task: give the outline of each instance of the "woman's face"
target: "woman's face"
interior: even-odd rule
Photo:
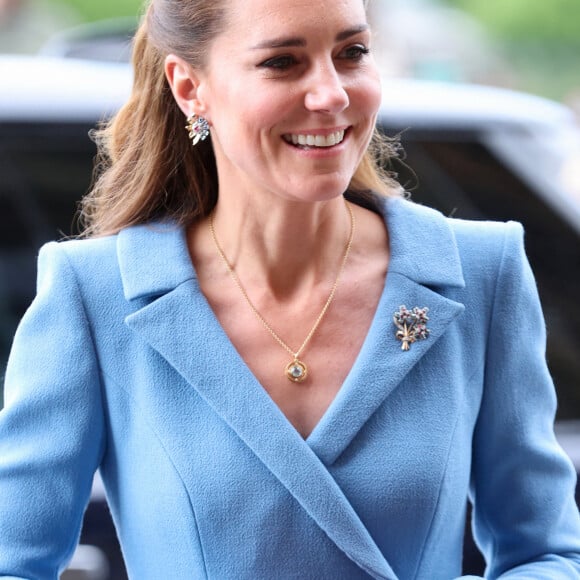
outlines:
[[[252,193],[265,192],[293,200],[320,201],[340,195],[346,190],[371,138],[380,101],[380,82],[373,58],[369,53],[370,35],[362,0],[227,0],[227,28],[214,42],[208,56],[207,66],[199,74],[197,97],[202,106],[201,112],[210,122],[220,181],[220,192],[227,188]]]

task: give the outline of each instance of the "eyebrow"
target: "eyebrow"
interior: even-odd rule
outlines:
[[[264,41],[252,47],[252,49],[284,48],[293,47],[305,47],[307,44],[306,39],[302,37],[281,37]],[[361,24],[361,25],[344,30],[337,34],[335,38],[336,42],[341,42],[351,37],[366,31],[370,28],[368,24]]]

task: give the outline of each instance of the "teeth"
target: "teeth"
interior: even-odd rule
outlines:
[[[342,142],[346,131],[342,130],[341,131],[337,131],[326,136],[322,135],[307,135],[299,134],[285,135],[284,138],[286,141],[295,145],[315,147],[331,147]]]

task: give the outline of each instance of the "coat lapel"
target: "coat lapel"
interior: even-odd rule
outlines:
[[[463,306],[436,293],[397,273],[389,273],[387,286],[364,344],[351,371],[337,396],[306,442],[328,467],[336,461],[368,420],[378,408],[400,384],[409,372],[444,334],[447,327],[463,310]],[[415,342],[407,352],[401,349],[402,344],[396,337],[396,328],[393,322],[393,315],[403,304],[409,308],[428,306],[430,318],[428,325],[430,332],[428,339]]]
[[[453,233],[446,219],[434,210],[398,199],[383,201],[382,207],[389,231],[391,258],[385,287],[367,337],[353,367],[339,393],[306,442],[327,467],[336,461],[367,421],[410,371],[443,335],[448,327],[464,310],[464,306],[444,296],[443,291],[450,287],[464,287],[464,281],[458,251]],[[413,343],[409,351],[402,351],[392,317],[402,304],[410,309],[414,307],[429,307],[429,339]]]
[[[180,257],[186,250],[183,233],[176,229],[158,226],[154,229],[136,228],[122,232],[119,238],[119,259],[122,265],[125,294],[129,300],[150,297],[149,303],[126,319],[126,324],[166,359],[227,424],[286,488],[326,534],[350,559],[375,579],[396,580],[396,576],[341,490],[322,463],[283,415],[254,377],[225,334],[200,290],[191,264]],[[153,281],[139,264],[138,255],[150,265],[152,259],[157,261]],[[165,259],[154,258],[161,246],[167,253]],[[167,272],[169,263],[173,266],[171,275]],[[175,247],[181,248],[175,257]],[[156,244],[151,238],[160,238]]]
[[[172,225],[139,226],[122,231],[118,240],[118,255],[126,300],[146,299],[147,304],[126,319],[127,325],[165,358],[228,425],[287,489],[332,541],[353,561],[374,578],[396,580],[396,576],[356,513],[325,466],[335,461],[368,419],[410,370],[442,335],[463,307],[428,287],[463,285],[458,255],[451,230],[440,215],[425,209],[417,209],[402,200],[385,202],[384,209],[390,233],[392,256],[386,287],[365,344],[341,391],[306,443],[286,419],[254,377],[229,340],[201,292],[188,254],[184,231]],[[403,304],[430,308],[430,339],[415,343],[408,352],[401,351],[401,343],[394,338],[393,313]],[[426,239],[425,219],[433,238]],[[365,397],[360,397],[361,388],[365,388]]]

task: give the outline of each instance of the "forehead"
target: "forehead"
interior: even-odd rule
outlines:
[[[344,27],[366,23],[366,13],[364,0],[227,0],[226,4],[227,24],[227,30],[244,30],[243,38],[247,39],[267,33],[272,34],[291,32],[293,34],[307,33],[329,27]]]

